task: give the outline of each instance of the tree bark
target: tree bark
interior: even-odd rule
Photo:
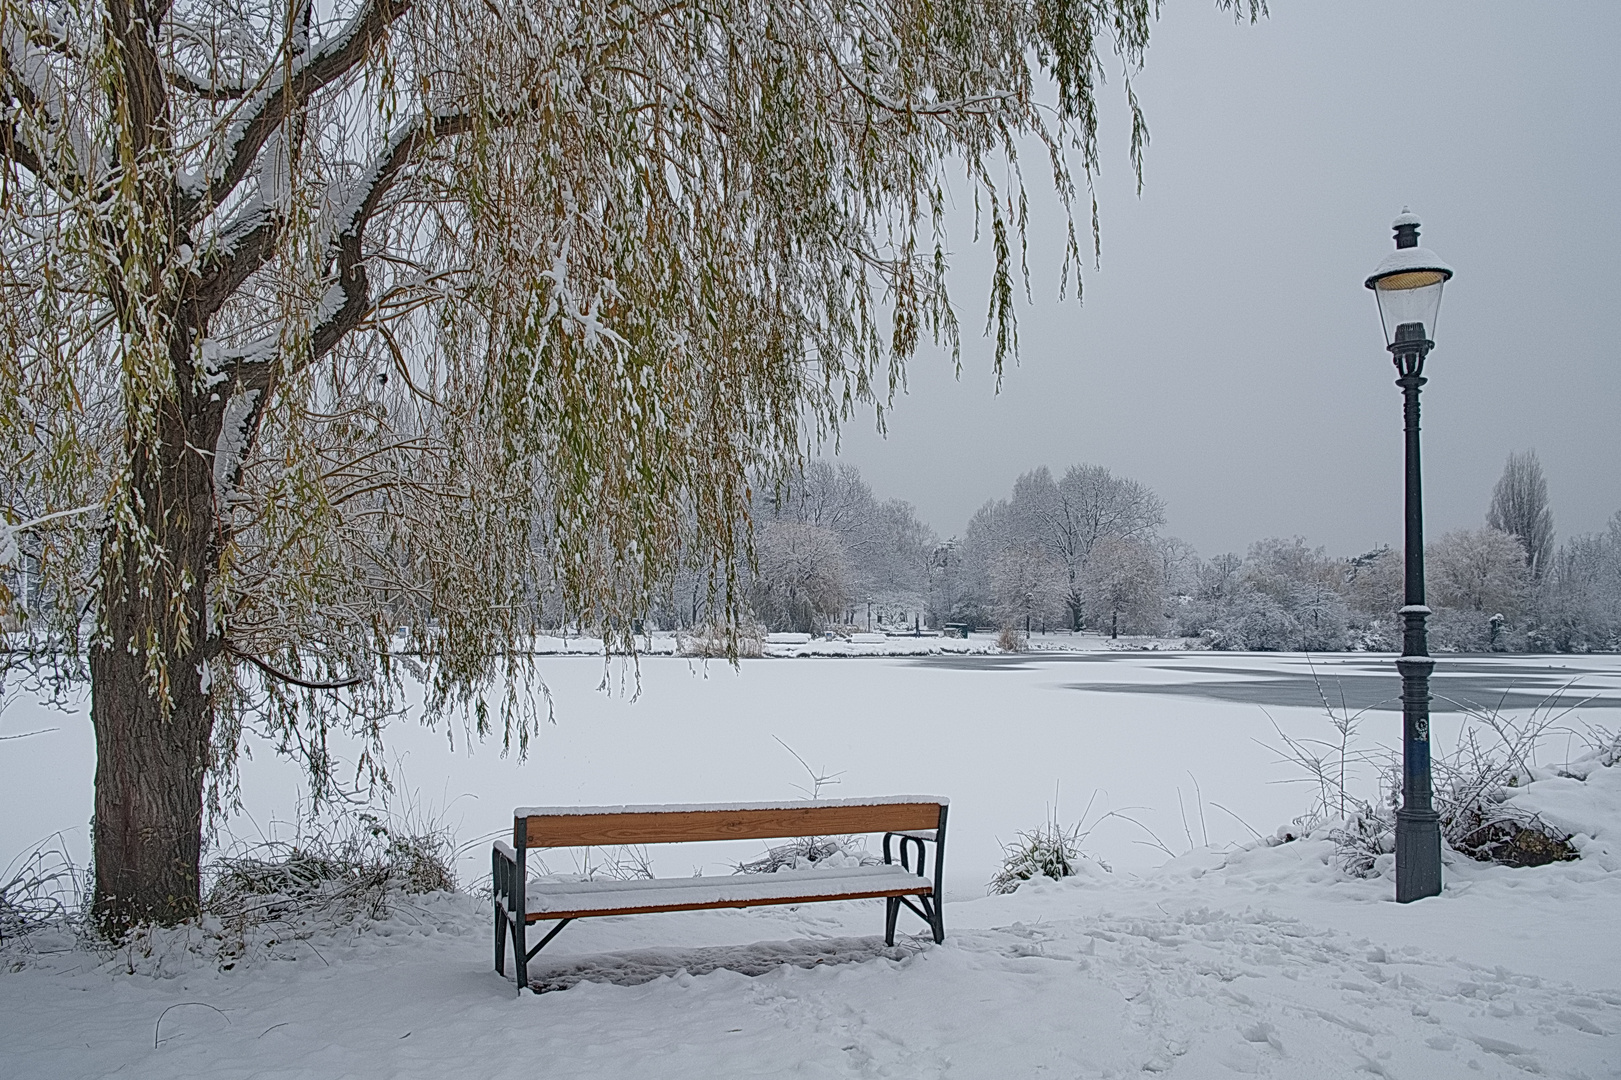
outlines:
[[[92,912],[103,931],[114,937],[138,923],[172,924],[196,914],[199,906],[203,787],[207,766],[212,720],[194,668],[183,660],[171,665],[175,680],[192,684],[165,710],[150,690],[142,658],[123,648],[105,647],[91,653],[92,710],[97,746],[94,826],[95,889]]]
[[[134,536],[109,527],[102,548],[104,623],[90,654],[93,720],[97,744],[93,838],[95,868],[93,915],[104,933],[115,937],[137,923],[172,924],[196,914],[199,908],[204,784],[208,772],[214,713],[203,678],[211,642],[205,617],[213,524],[213,461],[194,447],[213,447],[218,425],[207,408],[186,418],[191,396],[183,387],[159,408],[159,436],[152,441],[134,439],[128,509],[148,533],[147,549],[159,562],[145,572]]]

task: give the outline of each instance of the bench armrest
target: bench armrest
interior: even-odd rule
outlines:
[[[510,845],[497,839],[492,846],[492,890],[495,900],[506,912],[521,919],[524,913],[526,870],[518,852]]]
[[[895,860],[892,844],[898,837],[899,843],[899,861],[904,868],[915,871],[919,877],[930,877],[928,863],[932,861],[936,897],[940,897],[943,886],[943,864],[947,815],[947,807],[942,804],[940,808],[938,828],[931,830],[900,830],[885,832],[883,839],[883,862],[891,865]],[[933,859],[929,860],[926,855],[925,843],[934,844]],[[916,858],[916,866],[911,865],[908,848],[913,848]]]

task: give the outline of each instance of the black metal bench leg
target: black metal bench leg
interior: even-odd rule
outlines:
[[[526,960],[531,959],[537,954],[571,922],[573,918],[566,918],[559,921],[526,955]]]
[[[943,916],[943,907],[942,898],[937,895],[933,899],[931,906],[931,916],[930,923],[933,934],[933,939],[936,944],[944,943],[945,935]]]
[[[516,980],[519,993],[528,985],[527,970],[527,961],[525,925],[524,920],[518,919],[513,921],[512,929]]]
[[[886,917],[885,936],[886,946],[893,947],[898,914],[901,904],[900,897],[887,897],[886,902]]]
[[[507,929],[503,909],[498,899],[494,905],[495,971],[504,977],[504,966]]]

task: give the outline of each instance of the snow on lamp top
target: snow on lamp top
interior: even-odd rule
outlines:
[[[1431,251],[1418,245],[1419,218],[1405,209],[1392,223],[1397,249],[1383,259],[1364,284],[1375,293],[1387,342],[1427,340],[1433,335],[1444,285],[1454,272]]]

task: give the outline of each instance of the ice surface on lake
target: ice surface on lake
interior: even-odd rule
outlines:
[[[636,673],[615,667],[605,694],[601,656],[545,656],[538,663],[556,702],[557,723],[541,727],[527,763],[500,754],[499,740],[471,745],[458,728],[453,752],[445,735],[406,721],[389,728],[390,763],[404,794],[421,809],[443,816],[465,842],[508,834],[516,807],[795,800],[815,787],[805,765],[830,778],[819,794],[830,799],[929,792],[951,799],[949,894],[978,895],[1000,861],[1001,843],[1049,818],[1098,822],[1085,846],[1118,870],[1144,869],[1165,861],[1166,852],[1243,842],[1273,831],[1306,810],[1310,794],[1277,758],[1277,726],[1299,738],[1332,735],[1311,680],[1314,672],[1337,708],[1341,681],[1352,691],[1383,678],[1393,698],[1400,686],[1390,658],[1360,654],[1332,657],[1180,653],[752,660],[735,669],[723,661],[644,656],[640,663],[641,696],[633,701]],[[0,715],[0,734],[56,729],[30,738],[0,741],[0,865],[58,831],[81,862],[87,858],[94,746],[84,699],[70,712],[47,711],[18,696]],[[1621,656],[1441,659],[1435,692],[1444,693],[1461,671],[1495,670],[1541,699],[1569,682],[1571,703],[1597,694],[1596,706],[1621,697]],[[231,833],[250,841],[296,812],[302,773],[258,743],[243,765],[244,798],[251,813],[230,823]],[[732,863],[761,853],[764,843],[650,848],[658,873],[726,872]],[[1377,709],[1364,715],[1361,732],[1369,744],[1395,745],[1400,716]],[[1621,725],[1621,708],[1581,708],[1562,726]],[[466,880],[488,872],[488,847],[471,843],[459,871]],[[1456,738],[1460,717],[1449,712],[1434,717],[1438,750]],[[1579,740],[1565,736],[1555,750],[1580,751]],[[552,853],[553,869],[571,870],[566,854]],[[1212,685],[1236,688],[1233,697],[1210,696]]]

